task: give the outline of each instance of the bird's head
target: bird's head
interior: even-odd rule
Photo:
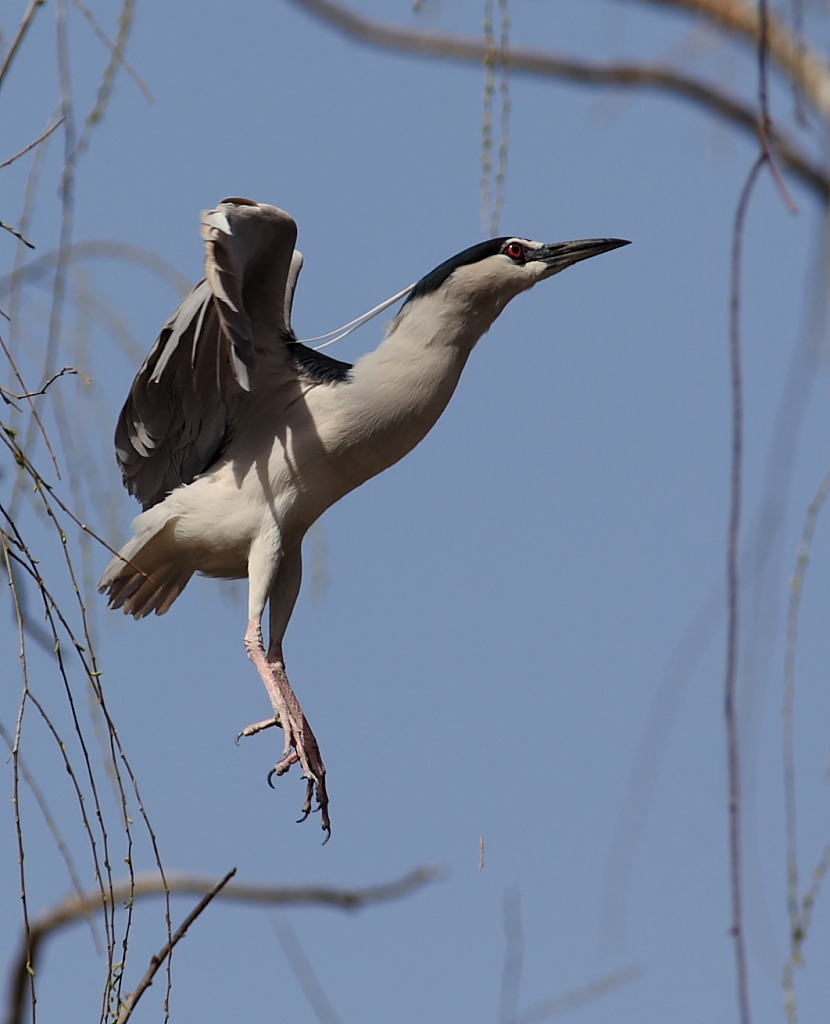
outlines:
[[[590,239],[547,244],[519,237],[498,237],[476,244],[445,261],[418,281],[408,296],[405,305],[419,299],[433,297],[437,302],[443,298],[463,301],[465,297],[474,305],[491,300],[500,309],[515,296],[577,262],[628,244],[626,239]]]

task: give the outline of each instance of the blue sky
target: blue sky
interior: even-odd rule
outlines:
[[[234,747],[236,732],[268,711],[265,694],[243,651],[244,589],[195,580],[166,617],[136,623],[106,611],[90,591],[103,687],[168,868],[281,884],[368,885],[426,863],[443,866],[445,879],[406,900],[350,915],[314,908],[286,914],[342,1021],[498,1020],[505,953],[504,901],[520,901],[523,942],[519,1011],[634,964],[638,980],[573,1012],[582,1021],[689,1022],[736,1019],[728,883],[723,717],[725,547],[730,439],[728,340],[729,258],[736,201],[755,155],[753,144],[670,99],[601,93],[516,77],[511,83],[509,168],[500,231],[550,241],[599,236],[630,237],[633,245],[582,264],[514,301],[477,348],[447,413],[415,453],[332,508],[306,542],[306,581],[285,641],[289,674],[320,742],[329,772],[333,838],[323,849],[316,823],[292,824],[304,790],[297,775],[264,784],[280,746],[268,733]],[[200,210],[231,194],[278,204],[297,218],[305,260],[293,319],[300,336],[316,335],[354,317],[480,237],[481,70],[380,53],[349,43],[289,4],[248,1],[209,15],[202,4],[138,5],[127,57],[154,97],[150,104],[124,73],[77,169],[73,238],[128,242],[160,254],[189,282],[201,277]],[[757,187],[746,224],[742,308],[746,429],[740,681],[745,811],[745,903],[754,1021],[782,1020],[780,974],[787,955],[781,725],[786,599],[806,509],[827,467],[828,410],[823,336],[807,333],[821,211],[794,185],[798,214],[787,212],[767,177]],[[121,334],[88,301],[68,305],[59,365],[72,363],[93,379],[57,382],[70,411],[64,425],[45,412],[62,459],[80,474],[85,518],[118,547],[138,509],[120,488],[109,437],[135,370],[179,298],[171,282],[111,254],[78,262],[71,299],[90,289],[121,316]],[[271,912],[216,904],[196,922],[175,955],[171,1020],[314,1019],[279,945]],[[827,843],[827,528],[819,519],[802,605],[797,664],[796,744],[802,886]],[[687,23],[621,4],[539,5],[512,3],[513,40],[591,56],[669,58],[691,42]],[[0,98],[5,158],[49,124],[56,102],[53,10],[39,13]],[[37,982],[40,1020],[87,1021],[99,1005],[104,963],[82,925],[50,944]],[[29,713],[22,748],[91,883],[88,855],[55,745]],[[28,793],[23,805],[30,907],[39,911],[69,890],[67,873]],[[805,1020],[827,1007],[827,915],[821,899],[797,987]],[[105,54],[74,7],[70,9],[72,76],[79,112],[92,104]],[[55,245],[60,141],[45,153],[35,215],[26,232],[42,254]],[[10,765],[5,765],[0,869],[4,921],[20,920]],[[29,288],[19,357],[30,386],[41,380],[46,291]],[[165,937],[161,902],[140,905],[128,959],[128,990]],[[31,685],[69,736],[66,702],[50,656],[30,647]],[[0,632],[9,667],[2,723],[13,729],[19,695],[16,628],[6,613]],[[482,14],[476,3],[428,7],[425,24],[475,34]],[[711,42],[705,58],[727,82],[752,88],[752,61]],[[17,224],[27,164],[6,169],[2,220]],[[378,320],[329,351],[347,360],[378,343]],[[164,985],[158,978],[133,1018],[160,1020]],[[407,8],[363,0],[360,10],[410,20]],[[93,546],[83,576],[93,582],[109,556]],[[110,810],[116,875],[122,866],[117,813]],[[140,828],[132,863],[154,866]],[[82,711],[88,697],[77,669],[70,682]],[[8,925],[1,943],[5,962],[17,930]],[[176,899],[174,922],[191,907]]]

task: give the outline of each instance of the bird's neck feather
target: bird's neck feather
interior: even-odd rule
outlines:
[[[428,296],[408,304],[391,323],[383,340],[375,351],[359,359],[354,368],[354,382],[360,385],[362,377],[374,390],[387,389],[403,415],[419,415],[437,407],[435,420],[453,393],[470,353],[479,339],[490,327],[503,305],[492,302],[485,304],[455,304],[437,313]]]
[[[434,315],[435,305],[430,309],[427,296],[424,300],[413,300],[391,323],[384,339],[376,350],[360,358],[354,366],[349,384],[337,385],[333,394],[339,395],[334,433],[342,464],[353,466],[354,475],[367,479],[396,462],[414,448],[432,428],[451,398],[470,353],[481,335],[488,330],[504,303],[453,304],[452,311]]]

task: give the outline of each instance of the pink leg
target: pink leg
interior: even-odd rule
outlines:
[[[302,822],[311,812],[315,790],[318,807],[321,813],[321,825],[329,838],[331,830],[325,779],[326,772],[316,739],[286,676],[281,644],[272,641],[266,656],[259,622],[249,621],[244,640],[247,653],[257,669],[264,684],[275,713],[274,718],[247,727],[240,735],[250,736],[273,724],[281,725],[285,739],[282,758],[269,775],[269,785],[272,776],[285,774],[293,764],[299,762],[307,783],[307,794],[302,810]]]

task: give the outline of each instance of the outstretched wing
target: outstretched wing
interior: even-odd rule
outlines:
[[[201,215],[206,252],[206,278],[192,290],[162,329],[159,337],[136,376],[119,418],[115,436],[116,454],[127,489],[148,509],[179,485],[189,483],[213,463],[226,444],[235,408],[245,400],[259,358],[268,357],[270,370],[283,364],[287,376],[304,376],[296,356],[303,347],[296,343],[290,327],[290,310],[302,258],[294,249],[297,227],[290,216],[277,208],[243,199],[228,199]]]

